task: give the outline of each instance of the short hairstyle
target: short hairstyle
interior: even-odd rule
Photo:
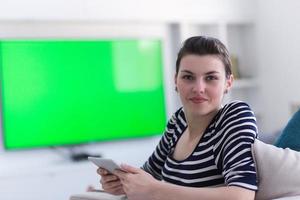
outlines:
[[[184,41],[183,45],[179,51],[177,56],[176,65],[176,74],[178,74],[179,70],[180,63],[182,58],[187,55],[214,55],[218,57],[222,62],[224,65],[226,78],[229,78],[232,73],[231,66],[230,56],[228,51],[224,44],[219,40],[215,38],[211,37],[199,36],[193,36],[195,37],[191,37]]]

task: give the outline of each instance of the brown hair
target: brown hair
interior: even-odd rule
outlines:
[[[178,74],[181,60],[184,56],[192,54],[195,55],[216,55],[223,63],[225,67],[225,72],[226,78],[229,78],[232,73],[231,67],[231,63],[229,53],[227,49],[223,43],[219,40],[215,38],[211,37],[199,36],[195,36],[187,39],[183,44],[183,45],[179,51],[177,56],[176,65],[176,74]]]

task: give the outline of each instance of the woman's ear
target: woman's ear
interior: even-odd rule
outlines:
[[[230,75],[229,78],[226,78],[226,82],[225,89],[224,93],[229,93],[227,92],[231,89],[234,79],[233,75]]]
[[[178,91],[177,86],[177,72],[174,76],[175,89],[176,93]]]

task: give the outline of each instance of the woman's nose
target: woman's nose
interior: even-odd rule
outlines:
[[[193,85],[193,89],[192,87],[193,92],[198,93],[204,93],[205,89],[205,84],[203,80],[199,80],[195,81],[195,83]]]

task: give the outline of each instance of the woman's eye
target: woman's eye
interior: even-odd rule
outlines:
[[[189,80],[193,80],[195,78],[193,76],[189,75],[184,75],[183,74],[182,79]]]
[[[218,77],[214,76],[207,76],[206,79],[207,81],[218,80]]]

